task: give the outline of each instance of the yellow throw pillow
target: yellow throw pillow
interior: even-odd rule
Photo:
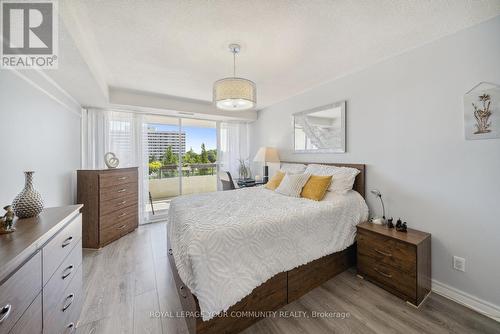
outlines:
[[[285,175],[286,174],[280,171],[276,171],[278,172],[265,184],[265,188],[272,190],[274,190],[279,186]]]
[[[313,200],[318,201],[322,200],[332,180],[332,176],[325,176],[311,175],[308,181],[303,188],[301,193],[301,197],[306,198]]]

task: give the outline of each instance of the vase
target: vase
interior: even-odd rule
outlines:
[[[40,214],[43,209],[44,204],[41,196],[39,192],[34,189],[33,184],[33,177],[34,171],[25,171],[25,185],[23,190],[17,195],[12,204],[15,215],[19,218],[29,218],[34,217]]]

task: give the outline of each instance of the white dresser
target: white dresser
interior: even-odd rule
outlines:
[[[0,235],[0,334],[15,333],[29,334],[34,333],[56,334],[61,333],[71,333],[75,330],[81,309],[83,299],[82,289],[82,217],[80,213],[81,205],[44,209],[39,217],[15,221],[16,232],[5,235]]]

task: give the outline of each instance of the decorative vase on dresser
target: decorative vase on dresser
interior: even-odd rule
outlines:
[[[25,185],[23,190],[17,195],[12,204],[14,212],[18,218],[28,218],[35,217],[41,213],[44,205],[43,200],[39,192],[34,189],[33,184],[33,177],[34,171],[25,171]]]
[[[5,235],[0,235],[0,334],[36,334],[73,333],[77,325],[83,301],[82,286],[82,258],[81,227],[82,217],[80,213],[81,205],[70,206],[44,209],[38,217],[16,220],[17,230],[15,234]]]
[[[106,245],[133,231],[138,225],[138,167],[122,168],[98,170],[77,170],[77,203],[84,204],[83,213],[83,247],[97,249]]]

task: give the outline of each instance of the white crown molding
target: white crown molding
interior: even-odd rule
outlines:
[[[37,69],[25,70],[18,70],[12,69],[10,71],[40,91],[70,112],[81,118],[81,105],[75,99],[53,80],[41,70]]]
[[[455,288],[433,279],[432,282],[432,291],[435,293],[452,300],[462,305],[478,312],[499,322],[500,322],[500,306],[498,306],[471,295]]]

